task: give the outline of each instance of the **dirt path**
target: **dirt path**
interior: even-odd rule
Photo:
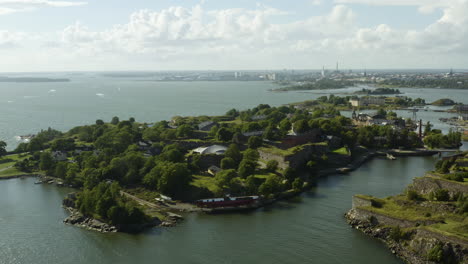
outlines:
[[[13,167],[13,165],[0,169],[0,172],[7,170]]]
[[[121,194],[131,199],[132,199],[141,205],[147,206],[154,209],[165,210],[173,210],[189,212],[202,211],[202,209],[188,203],[177,203],[173,204],[165,203],[158,203],[158,204],[147,201],[130,194],[123,191],[121,191]]]

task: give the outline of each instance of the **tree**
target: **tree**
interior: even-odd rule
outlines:
[[[257,136],[253,136],[248,139],[248,147],[252,149],[255,149],[261,146],[263,142],[261,138]]]
[[[116,116],[114,116],[111,121],[110,123],[114,125],[117,125],[119,122],[119,118]]]
[[[51,149],[54,151],[67,151],[74,150],[75,148],[75,144],[73,139],[66,139],[60,138],[62,139],[57,139],[53,141],[51,145]]]
[[[258,192],[257,178],[253,175],[246,177],[245,184],[246,190],[248,194],[257,194]]]
[[[295,132],[298,133],[303,133],[308,131],[309,129],[308,122],[305,120],[300,120],[295,122],[293,127]]]
[[[219,129],[216,134],[216,139],[222,141],[228,141],[232,139],[233,135],[233,133],[229,130],[226,128],[223,127]]]
[[[49,152],[43,152],[42,154],[41,152],[39,166],[40,170],[48,171],[49,170],[53,168],[54,162],[52,157]]]
[[[67,171],[67,163],[65,162],[60,162],[58,163],[57,164],[55,168],[54,175],[54,176],[60,178],[64,179],[66,175]]]
[[[3,141],[0,141],[0,157],[4,156],[4,154],[5,156],[7,152],[6,149],[7,143]]]
[[[239,164],[238,173],[240,177],[245,178],[250,175],[254,174],[257,167],[257,163],[247,159],[243,159],[241,163]]]
[[[100,119],[97,119],[95,123],[96,125],[100,126],[104,125],[104,121]]]
[[[252,162],[257,163],[258,160],[260,156],[259,155],[258,151],[254,149],[248,148],[250,149],[245,150],[243,154],[243,160],[247,160]]]
[[[424,131],[424,135],[429,135],[431,131],[432,127],[432,124],[428,121],[425,126]]]
[[[293,181],[292,186],[292,188],[297,191],[298,191],[302,190],[303,184],[304,184],[301,178],[297,178]]]
[[[242,155],[237,145],[235,144],[230,144],[228,148],[225,153],[225,157],[228,157],[233,159],[236,163],[237,165],[242,159]]]
[[[239,115],[239,111],[233,108],[233,109],[230,110],[226,112],[225,116],[226,114],[226,116],[235,117]]]
[[[187,124],[182,124],[184,125],[179,126],[176,131],[176,136],[179,138],[183,138],[190,137],[192,136],[194,131],[192,127],[191,126]]]
[[[159,191],[170,196],[179,197],[186,189],[190,181],[191,175],[190,171],[188,169],[186,164],[180,163],[165,163],[162,167],[161,176],[158,182],[158,191]]]
[[[282,189],[281,183],[281,179],[279,176],[275,175],[266,179],[264,183],[260,185],[259,190],[258,188],[259,193],[265,196],[269,196],[269,195],[277,193],[281,191]]]
[[[266,169],[271,172],[275,172],[277,170],[278,166],[278,161],[274,160],[269,160],[266,165]]]
[[[215,180],[218,186],[222,188],[229,188],[231,180],[235,178],[236,176],[236,171],[233,169],[227,169],[229,170],[224,170],[217,173],[215,177]]]
[[[226,169],[234,169],[236,167],[236,163],[233,159],[229,157],[226,157],[222,159],[221,162],[220,167],[221,165],[221,169],[225,170]]]
[[[282,120],[279,124],[279,128],[285,135],[291,128],[291,122],[286,118]]]

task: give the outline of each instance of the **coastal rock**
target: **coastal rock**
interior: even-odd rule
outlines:
[[[83,215],[78,211],[75,209],[70,207],[66,207],[66,209],[70,212],[70,216],[66,218],[63,222],[66,224],[78,226],[86,229],[101,232],[103,233],[116,232],[118,231],[118,228],[114,226],[104,223],[96,219],[90,218]]]
[[[368,217],[365,221],[360,215],[358,210],[351,209],[345,216],[349,224],[354,228],[368,235],[378,239],[385,243],[391,252],[403,260],[407,263],[416,264],[434,264],[438,263],[428,259],[429,253],[438,245],[442,245],[442,259],[447,263],[468,263],[468,248],[463,241],[455,241],[440,234],[436,234],[430,231],[418,229],[407,232],[404,239],[396,241],[391,238],[391,234],[392,228],[387,226],[381,226],[373,221],[373,217]]]

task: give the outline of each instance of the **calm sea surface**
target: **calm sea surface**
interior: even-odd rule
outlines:
[[[19,179],[0,181],[0,263],[206,263],[378,263],[382,264],[401,263],[382,244],[349,227],[342,216],[351,206],[351,195],[358,193],[370,194],[382,197],[399,193],[416,177],[433,168],[434,157],[410,157],[391,161],[375,159],[348,175],[336,175],[319,179],[316,188],[293,201],[284,202],[246,214],[209,215],[201,214],[187,214],[184,222],[173,228],[156,228],[141,235],[113,234],[100,234],[65,225],[61,222],[68,214],[60,207],[62,198],[71,190],[45,185],[33,185],[34,179]],[[134,117],[138,120],[150,122],[168,119],[175,115],[205,115],[222,114],[231,108],[246,109],[261,103],[276,105],[316,98],[331,93],[351,92],[360,88],[332,91],[274,93],[268,91],[274,84],[263,82],[151,82],[126,79],[104,78],[91,74],[70,76],[72,83],[0,83],[0,139],[6,140],[11,146],[17,145],[14,136],[36,132],[41,128],[53,127],[64,130],[74,126],[93,122],[99,118],[107,120],[116,115],[122,118]],[[430,102],[443,97],[468,103],[466,91],[427,89],[401,89],[410,97],[422,97]],[[419,112],[419,116],[436,124],[436,128],[447,130],[449,126],[441,125],[437,118],[451,116],[445,113]],[[400,111],[401,115],[412,116],[405,111]]]

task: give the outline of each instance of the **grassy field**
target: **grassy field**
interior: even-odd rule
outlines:
[[[190,184],[193,186],[201,188],[205,188],[212,192],[212,193],[217,194],[222,192],[222,190],[216,183],[214,179],[215,178],[210,176],[194,175],[193,178],[192,182]]]
[[[285,150],[275,147],[271,146],[267,147],[262,147],[258,149],[260,150],[269,153],[282,156],[287,156],[292,155],[302,150],[303,148],[307,146],[318,145],[325,145],[328,143],[324,142],[320,142],[318,143],[311,143],[293,147]]]
[[[15,168],[14,169],[14,164],[18,161],[30,157],[28,156],[21,156],[18,154],[15,154],[6,156],[0,158],[0,178],[4,177],[8,177],[18,175],[26,175],[29,173],[25,173],[20,171]]]

